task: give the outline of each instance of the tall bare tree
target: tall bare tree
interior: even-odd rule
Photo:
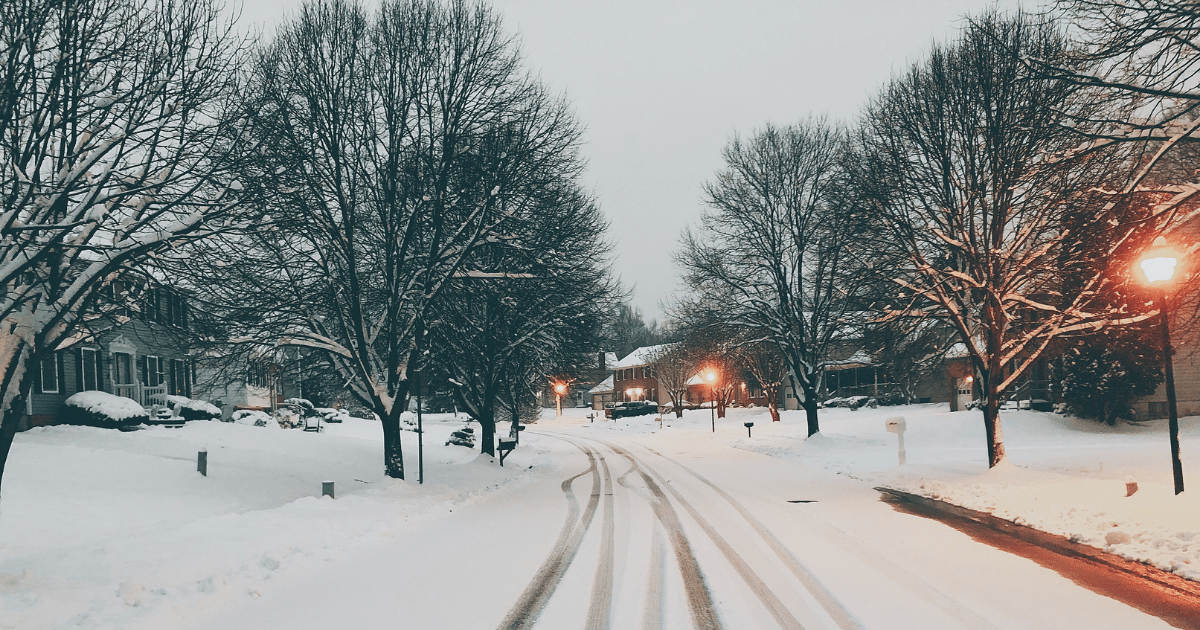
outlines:
[[[931,311],[954,327],[982,383],[989,464],[995,466],[1006,455],[998,412],[1002,394],[1026,374],[1055,338],[1083,329],[1112,323],[1123,318],[1105,302],[1110,283],[1106,265],[1095,263],[1112,248],[1081,248],[1074,234],[1094,235],[1111,220],[1119,223],[1102,188],[1124,164],[1115,153],[1081,150],[1088,142],[1075,123],[1096,117],[1089,109],[1096,102],[1080,84],[1031,72],[1024,58],[1061,59],[1067,50],[1066,37],[1052,26],[1021,13],[1005,18],[991,12],[970,23],[956,42],[935,49],[884,89],[862,118],[865,167],[854,179],[874,188],[874,208],[881,221],[878,232],[903,251],[908,264],[894,272],[900,314],[923,314]]]
[[[0,391],[4,418],[0,424],[0,477],[32,382],[25,366],[60,347],[81,330],[87,318],[116,306],[102,303],[99,295],[114,279],[181,244],[229,226],[243,185],[229,174],[234,164],[215,158],[240,137],[240,123],[224,109],[238,79],[243,44],[210,0],[13,0],[0,3],[0,288]]]
[[[772,421],[779,422],[780,414],[778,404],[783,385],[787,378],[788,372],[786,362],[777,347],[766,341],[760,341],[741,348],[742,362],[760,387],[767,402]]]
[[[841,130],[819,119],[784,127],[768,126],[747,140],[735,137],[724,150],[725,167],[705,189],[707,207],[700,230],[686,233],[676,260],[685,270],[685,280],[695,297],[679,309],[701,320],[754,331],[779,349],[787,364],[794,387],[806,411],[809,436],[818,432],[817,401],[821,364],[830,343],[839,334],[851,303],[845,296],[854,291],[842,284],[847,245],[854,233],[839,224],[848,217],[829,202],[829,186],[836,181],[844,135]]]
[[[382,419],[386,475],[404,477],[399,418],[409,397],[410,366],[423,353],[429,310],[451,280],[473,270],[463,265],[481,242],[506,239],[505,226],[532,204],[541,203],[544,188],[578,171],[578,128],[566,104],[554,98],[522,69],[516,43],[492,8],[465,0],[385,0],[374,15],[353,1],[316,0],[306,3],[256,59],[244,109],[257,143],[248,147],[247,189],[257,199],[265,228],[208,244],[207,252],[192,259],[202,277],[221,277],[223,282],[208,291],[213,307],[229,325],[225,338],[249,346],[299,345],[323,352],[354,395]]]

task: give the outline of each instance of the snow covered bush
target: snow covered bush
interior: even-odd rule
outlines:
[[[474,429],[468,426],[453,432],[445,445],[456,445],[470,448],[474,448],[475,444]]]
[[[271,415],[259,410],[247,410],[243,409],[234,411],[231,416],[230,422],[252,426],[272,428],[279,426]]]
[[[85,391],[70,396],[65,402],[64,419],[69,424],[91,426],[106,428],[119,428],[138,425],[149,421],[149,414],[143,407],[131,399],[117,396],[99,391]]]
[[[415,432],[417,429],[416,415],[410,411],[406,411],[401,414],[400,419],[401,429]]]
[[[298,428],[303,428],[304,422],[303,417],[290,407],[284,406],[273,411],[271,415],[277,423],[279,427],[287,429]]]
[[[189,400],[176,406],[177,413],[185,420],[212,420],[221,418],[222,414],[221,409],[203,400]]]
[[[1117,418],[1134,419],[1130,403],[1134,398],[1152,394],[1164,379],[1161,347],[1155,335],[1158,331],[1144,325],[1132,325],[1124,328],[1108,330],[1089,335],[1077,341],[1065,351],[1060,361],[1054,364],[1052,386],[1061,396],[1068,412],[1079,417],[1115,425]]]

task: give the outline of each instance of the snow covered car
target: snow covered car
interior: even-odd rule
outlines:
[[[633,401],[616,404],[611,410],[606,409],[606,417],[613,418],[638,416],[658,413],[658,407],[657,403],[650,401]]]

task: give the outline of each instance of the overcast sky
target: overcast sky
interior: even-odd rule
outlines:
[[[697,224],[702,207],[702,187],[721,167],[720,151],[734,133],[749,134],[767,122],[786,124],[813,115],[849,122],[882,83],[926,51],[932,41],[952,38],[966,15],[995,5],[1007,10],[1017,6],[1016,0],[592,0],[493,0],[509,28],[519,32],[527,64],[546,84],[569,97],[586,129],[584,153],[590,163],[586,178],[610,222],[609,238],[614,244],[613,270],[632,291],[632,302],[650,319],[662,318],[662,307],[677,288],[679,273],[672,260],[683,228]],[[261,24],[267,36],[275,22],[301,4],[301,0],[245,0],[243,22]]]

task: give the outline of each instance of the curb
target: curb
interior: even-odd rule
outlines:
[[[998,517],[991,514],[957,506],[946,502],[886,487],[876,487],[884,501],[914,505],[954,517],[974,522],[989,529],[1015,538],[1061,555],[1090,561],[1144,580],[1171,593],[1180,595],[1200,604],[1200,584],[1141,562],[1130,560],[1086,544],[1078,543],[1060,535],[1052,534]]]

